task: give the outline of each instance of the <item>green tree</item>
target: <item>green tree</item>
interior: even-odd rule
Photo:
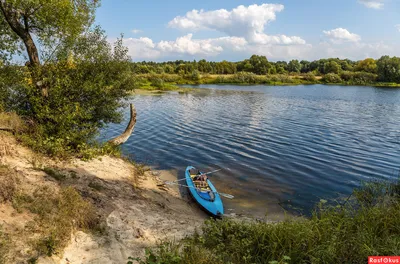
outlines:
[[[122,39],[117,40],[113,48],[108,42],[104,32],[97,28],[95,30],[79,36],[72,45],[68,44],[60,47],[60,51],[57,55],[58,60],[35,68],[43,78],[49,88],[49,94],[44,98],[31,82],[24,82],[19,86],[11,88],[9,108],[34,121],[34,129],[28,141],[36,150],[52,154],[56,154],[60,152],[74,152],[84,147],[96,134],[101,127],[108,123],[121,121],[121,114],[118,110],[122,105],[121,98],[125,97],[134,85],[134,79],[129,67],[131,59],[127,54],[127,50],[122,44]],[[74,54],[64,58],[64,54]]]
[[[377,62],[377,66],[378,78],[380,81],[389,82],[393,82],[400,83],[400,58],[396,57],[391,58],[388,56],[382,56]]]
[[[259,75],[264,75],[269,72],[268,71],[271,66],[266,57],[264,56],[252,55],[249,60],[249,62],[252,66],[252,72]]]
[[[377,65],[375,60],[371,58],[368,58],[364,60],[358,62],[355,68],[357,70],[355,71],[360,71],[372,73],[377,73]]]
[[[288,65],[288,71],[290,72],[299,73],[301,69],[301,65],[298,60],[291,60]]]
[[[61,41],[72,41],[83,32],[84,29],[91,25],[94,18],[94,14],[95,10],[98,5],[98,1],[94,0],[77,0],[73,1],[69,0],[0,0],[0,44],[0,49],[10,53],[21,52],[20,41],[24,44],[24,49],[28,55],[31,66],[35,66],[40,65],[40,59],[38,49],[32,36],[34,35],[42,50],[49,49]],[[52,54],[44,52],[44,55]]]
[[[325,74],[329,73],[333,73],[338,74],[341,70],[341,66],[335,61],[331,60],[331,61],[325,63],[324,66],[324,72]]]
[[[312,64],[308,61],[303,60],[300,62],[301,66],[301,71],[302,73],[306,73],[310,72],[310,64]]]

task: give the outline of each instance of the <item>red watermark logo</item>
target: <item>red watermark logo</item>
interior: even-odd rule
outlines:
[[[396,263],[400,264],[400,256],[369,256],[368,259],[368,264],[383,263],[383,264],[390,263]]]

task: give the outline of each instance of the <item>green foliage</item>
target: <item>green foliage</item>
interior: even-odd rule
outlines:
[[[299,73],[301,69],[301,65],[298,60],[291,60],[288,65],[288,71],[290,72]]]
[[[48,175],[58,181],[62,181],[66,179],[66,175],[59,171],[52,168],[46,167],[44,169],[43,167],[43,171]]]
[[[169,263],[165,261],[173,259],[177,262],[170,263],[230,263],[365,263],[367,256],[372,255],[398,255],[400,251],[399,246],[400,240],[400,182],[388,183],[374,182],[363,185],[360,189],[355,190],[353,195],[343,204],[330,204],[325,200],[321,200],[311,218],[291,219],[276,223],[253,222],[253,223],[228,220],[207,220],[203,229],[202,235],[196,234],[178,244],[170,243],[164,243],[155,251],[151,251],[151,257],[141,263]]]
[[[311,73],[307,73],[303,76],[304,80],[311,82],[316,82],[317,80],[314,74],[310,72]]]
[[[341,79],[348,84],[361,85],[366,85],[374,83],[377,79],[377,75],[372,73],[364,72],[355,72],[343,71],[340,75]]]
[[[164,81],[162,79],[158,78],[153,78],[151,81],[151,85],[154,87],[159,88],[163,88],[164,86]]]
[[[194,70],[191,75],[191,79],[194,81],[199,81],[201,78],[201,76],[198,70]]]
[[[358,62],[355,68],[356,71],[372,73],[377,73],[377,64],[375,60],[371,58],[368,58],[364,60]]]
[[[37,68],[35,73],[25,72],[28,79],[23,86],[8,86],[11,95],[7,102],[6,108],[12,109],[25,118],[32,120],[30,134],[21,137],[27,144],[38,151],[53,155],[60,155],[75,153],[85,144],[94,138],[99,128],[103,127],[107,123],[121,121],[121,113],[117,111],[122,106],[121,99],[127,95],[134,85],[134,80],[129,69],[129,63],[130,59],[127,55],[127,49],[122,46],[122,39],[117,40],[113,48],[109,44],[103,31],[97,28],[92,31],[78,37],[72,45],[67,44],[58,50],[57,56],[58,60]],[[42,76],[44,84],[48,89],[48,96],[44,97],[38,89],[29,80],[34,74]]]
[[[329,73],[327,74],[323,77],[322,81],[326,83],[341,83],[342,81],[342,80],[338,74],[333,73]]]
[[[378,79],[381,81],[386,82],[391,82],[400,83],[400,58],[396,57],[382,56],[377,62]]]
[[[95,9],[98,7],[99,1],[95,0],[82,0],[78,1],[62,0],[12,0],[5,3],[10,10],[17,10],[17,21],[24,21],[24,25],[29,34],[34,35],[36,40],[39,42],[44,58],[50,58],[53,51],[53,47],[62,41],[74,41],[82,32],[86,28],[93,22]],[[18,51],[20,52],[26,47],[19,45],[20,39],[13,31],[6,21],[4,15],[0,11],[0,59],[7,54],[14,54]]]
[[[341,66],[335,61],[330,61],[324,64],[324,73],[328,74],[329,73],[333,73],[338,74],[341,70]]]

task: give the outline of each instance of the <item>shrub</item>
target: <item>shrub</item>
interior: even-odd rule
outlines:
[[[376,81],[377,79],[377,74],[370,73],[366,72],[356,72],[353,77],[353,83],[356,84],[362,84],[360,85],[370,84]]]
[[[194,70],[191,75],[191,79],[194,81],[197,81],[201,79],[201,76],[199,71],[198,70]]]
[[[122,114],[118,111],[122,105],[121,98],[125,97],[135,84],[129,69],[130,59],[127,55],[127,50],[122,45],[122,39],[118,40],[113,49],[108,42],[103,32],[98,28],[92,32],[81,36],[75,40],[73,44],[61,47],[57,54],[57,61],[50,61],[45,65],[29,71],[24,66],[24,73],[26,77],[19,86],[7,86],[10,95],[6,102],[6,108],[15,110],[18,114],[31,121],[29,134],[22,138],[35,150],[53,155],[61,153],[77,153],[79,145],[86,143],[93,139],[100,128],[111,122],[117,122],[121,120]],[[42,91],[38,89],[32,80],[40,78],[42,82],[42,86],[48,89],[48,96],[43,96]]]
[[[354,73],[349,71],[344,71],[342,72],[341,72],[340,76],[342,80],[348,82],[352,80],[354,76]]]
[[[162,243],[157,250],[150,252],[142,263],[166,263],[171,260],[177,263],[288,263],[364,263],[369,255],[398,255],[400,251],[398,246],[400,239],[400,182],[386,183],[373,182],[364,185],[353,193],[345,203],[338,203],[330,205],[325,200],[321,200],[311,218],[291,219],[276,223],[254,222],[241,222],[227,219],[219,220],[207,220],[203,228],[202,235],[196,234],[178,244],[174,243]]]
[[[317,81],[317,80],[314,74],[310,72],[308,73],[306,73],[303,77],[303,79],[310,82],[314,82]]]
[[[157,88],[163,88],[164,86],[164,81],[162,79],[158,78],[153,78],[151,81],[151,85]]]
[[[338,74],[333,73],[329,73],[325,75],[322,79],[325,83],[341,83],[342,81],[342,80]]]

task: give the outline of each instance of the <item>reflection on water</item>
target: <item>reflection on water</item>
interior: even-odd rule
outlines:
[[[227,209],[231,207],[258,215],[263,215],[268,208],[268,213],[275,213],[281,210],[281,206],[288,208],[301,208],[307,213],[320,198],[334,198],[339,194],[347,194],[363,180],[376,179],[386,179],[394,176],[400,162],[400,126],[398,122],[400,114],[400,90],[368,87],[312,86],[277,87],[265,86],[209,86],[199,92],[183,94],[174,93],[155,96],[136,96],[131,99],[138,111],[138,121],[133,135],[123,147],[125,152],[133,155],[136,160],[152,165],[160,169],[176,169],[182,171],[189,163],[208,171],[219,167],[230,168],[213,175],[215,184],[220,191],[234,194],[237,198],[231,201],[226,201]],[[124,129],[125,123],[104,129],[101,138],[112,138]]]

